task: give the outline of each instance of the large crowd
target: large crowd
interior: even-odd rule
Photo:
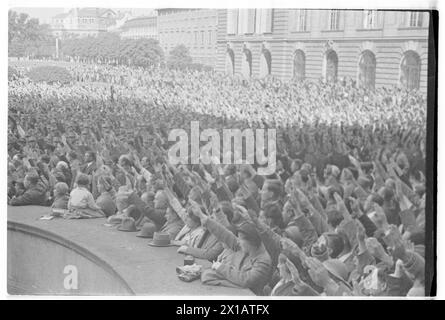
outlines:
[[[203,284],[248,288],[258,295],[425,296],[425,178],[426,100],[424,94],[395,87],[372,90],[361,88],[351,79],[341,79],[333,84],[320,81],[282,82],[271,77],[261,80],[247,80],[237,76],[230,77],[214,72],[182,71],[73,63],[68,67],[75,81],[68,85],[35,83],[23,76],[8,83],[8,205],[50,205],[53,213],[67,219],[107,217],[109,223],[121,226],[131,223],[143,230],[167,233],[178,248],[178,253],[212,261],[212,267],[199,274]],[[167,152],[172,143],[168,141],[168,131],[178,128],[189,130],[191,121],[199,121],[200,128],[277,128],[277,165],[275,174],[263,176],[257,174],[258,164],[222,164],[222,159],[214,158],[211,164],[171,164]]]

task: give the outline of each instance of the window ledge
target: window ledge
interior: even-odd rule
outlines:
[[[335,30],[331,30],[325,29],[327,30],[321,30],[321,32],[331,33],[340,32],[344,32],[344,30],[342,29]]]
[[[398,30],[417,30],[428,29],[428,27],[399,27]]]
[[[309,34],[311,32],[307,30],[302,31],[296,30],[298,31],[292,30],[291,29],[290,33],[295,34],[305,34],[305,33]]]
[[[383,31],[383,29],[381,28],[357,28],[356,31]]]

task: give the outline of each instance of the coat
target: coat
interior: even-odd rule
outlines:
[[[38,205],[45,205],[47,200],[47,196],[46,191],[47,191],[43,183],[39,183],[36,185],[31,187],[22,194],[21,196],[14,198],[10,201],[10,205],[15,206]]]
[[[233,251],[233,254],[229,255],[220,265],[216,270],[216,273],[223,278],[234,284],[243,288],[248,288],[258,295],[263,295],[263,289],[269,280],[271,275],[272,262],[270,257],[266,250],[262,247],[260,249],[255,255],[250,255],[247,253],[242,251],[238,239],[234,234],[214,220],[208,219],[204,226],[220,241]]]

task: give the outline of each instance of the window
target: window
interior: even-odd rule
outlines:
[[[212,43],[212,32],[210,29],[208,32],[208,44],[211,45]]]
[[[421,64],[419,55],[413,51],[407,51],[404,55],[401,64],[401,77],[400,81],[403,86],[410,90],[417,89],[419,88],[420,80],[420,76]]]
[[[358,82],[360,86],[370,89],[374,89],[375,85],[376,63],[375,55],[370,51],[366,49],[361,56],[359,62],[359,69]]]
[[[205,32],[203,31],[201,31],[201,45],[204,45],[205,41]]]
[[[338,68],[338,57],[335,51],[331,50],[326,53],[326,59],[325,61],[326,65],[325,76],[325,80],[328,82],[335,82],[337,78]]]
[[[409,27],[422,27],[423,25],[423,12],[410,12],[408,13],[409,17]]]
[[[272,63],[271,55],[270,51],[266,49],[265,48],[262,52],[260,60],[260,75],[259,73],[260,78],[266,77],[266,76],[271,74],[271,61]]]
[[[303,51],[301,50],[296,50],[294,57],[293,66],[294,64],[293,76],[294,80],[299,81],[300,81],[304,80],[305,76],[305,55]]]
[[[375,10],[366,10],[364,11],[363,28],[366,29],[376,29],[378,25],[377,22],[377,11]]]
[[[272,31],[273,9],[256,9],[254,13],[255,27],[255,32],[259,34],[268,33],[272,32]]]
[[[330,10],[329,15],[329,30],[338,30],[341,28],[339,27],[340,11],[338,10]]]
[[[234,54],[233,50],[229,49],[228,48],[226,55],[226,62],[225,66],[226,74],[231,75],[233,75],[235,70],[234,58]]]
[[[251,77],[252,69],[252,55],[250,50],[244,50],[241,68],[242,68],[241,72],[244,77],[249,78]]]
[[[254,33],[255,29],[255,9],[239,9],[238,13],[238,34],[250,34]]]
[[[299,9],[297,10],[293,10],[293,15],[291,16],[292,26],[291,31],[307,31],[307,10],[303,9]]]
[[[237,33],[238,25],[238,9],[228,9],[227,24],[227,34],[235,34]]]

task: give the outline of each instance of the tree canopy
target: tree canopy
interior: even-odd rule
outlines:
[[[94,37],[89,37],[69,39],[63,40],[62,47],[63,54],[68,56],[98,60],[118,60],[120,63],[141,66],[158,65],[164,62],[164,53],[157,40],[151,39],[121,39],[117,34],[111,33],[104,33]]]

